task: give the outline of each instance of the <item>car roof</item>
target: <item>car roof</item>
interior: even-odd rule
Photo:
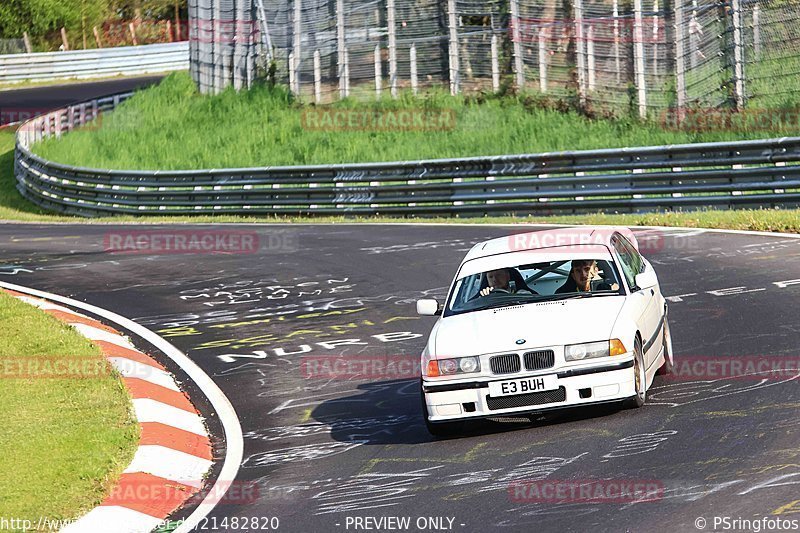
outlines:
[[[512,234],[507,236],[493,239],[476,244],[467,254],[463,262],[478,258],[505,253],[528,250],[538,250],[549,248],[559,252],[565,252],[573,248],[577,251],[586,249],[585,245],[590,244],[611,246],[610,241],[612,235],[617,232],[626,237],[638,250],[638,245],[635,238],[629,228],[610,226],[577,226],[556,229]]]

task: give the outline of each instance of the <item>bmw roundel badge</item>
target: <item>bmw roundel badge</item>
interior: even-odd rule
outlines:
[[[526,343],[526,340],[524,339],[518,339],[516,342],[517,345],[521,345]]]

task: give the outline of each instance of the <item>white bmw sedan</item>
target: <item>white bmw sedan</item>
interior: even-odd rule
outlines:
[[[666,302],[661,293],[656,273],[650,263],[640,255],[635,237],[627,228],[581,227],[512,235],[480,243],[470,250],[459,267],[443,306],[435,300],[418,300],[418,314],[439,316],[422,355],[422,404],[427,427],[433,435],[450,434],[460,429],[465,420],[536,413],[554,409],[620,401],[636,408],[646,403],[646,392],[658,371],[670,373],[673,363]]]

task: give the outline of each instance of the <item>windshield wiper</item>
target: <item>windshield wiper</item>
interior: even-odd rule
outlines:
[[[601,291],[597,292],[589,291],[583,291],[581,292],[577,292],[565,293],[552,296],[551,300],[562,300],[567,299],[588,297],[601,296],[618,295],[619,293],[615,291]]]

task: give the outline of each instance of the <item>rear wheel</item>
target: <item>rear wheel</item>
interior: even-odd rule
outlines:
[[[427,405],[425,401],[425,397],[424,392],[421,391],[421,396],[422,412],[428,432],[432,435],[438,437],[450,437],[458,434],[464,429],[464,423],[460,421],[456,422],[431,422],[429,419],[429,414]]]
[[[664,362],[657,372],[660,375],[668,375],[673,373],[674,369],[674,363],[672,349],[671,336],[666,316],[664,322],[663,348],[664,354]]]
[[[643,353],[641,339],[637,336],[634,345],[634,365],[633,370],[634,374],[635,394],[625,402],[625,406],[629,408],[638,408],[643,406],[646,400],[646,380],[645,369],[643,361]]]

